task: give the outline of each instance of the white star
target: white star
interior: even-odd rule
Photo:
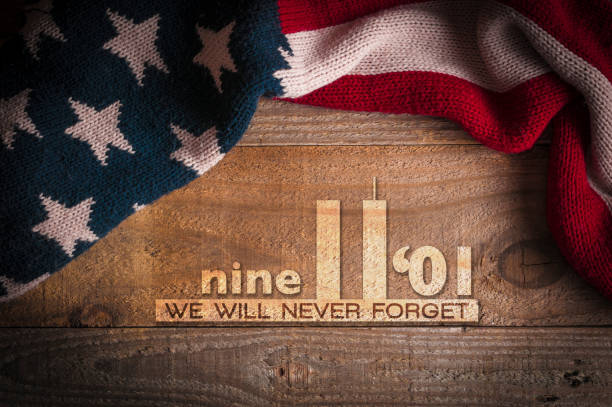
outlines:
[[[0,283],[4,288],[7,293],[0,297],[0,302],[8,301],[21,295],[33,288],[48,278],[51,275],[48,273],[44,273],[44,274],[29,282],[25,283],[20,283],[4,275],[0,275]]]
[[[238,72],[229,50],[229,46],[230,36],[235,25],[235,22],[232,22],[219,31],[215,32],[196,25],[197,30],[203,47],[201,51],[194,57],[193,62],[207,68],[213,77],[216,86],[219,92],[222,92],[221,71],[221,67],[232,72]]]
[[[125,59],[136,78],[139,86],[143,86],[145,65],[152,66],[165,73],[170,73],[162,59],[155,44],[157,37],[158,25],[160,17],[156,15],[141,23],[137,24],[132,20],[111,11],[107,9],[107,14],[114,26],[118,35],[104,44],[103,48],[120,57]]]
[[[135,212],[138,212],[146,207],[146,204],[140,204],[137,202],[135,202],[132,206]]]
[[[32,231],[38,233],[56,241],[68,256],[73,257],[73,255],[77,241],[92,242],[96,241],[98,238],[91,230],[88,225],[92,211],[91,207],[95,202],[93,198],[89,198],[72,207],[68,208],[59,202],[40,194],[39,198],[46,211],[48,216],[46,220],[33,227]]]
[[[16,129],[27,132],[41,139],[42,137],[26,111],[29,99],[30,89],[26,89],[18,94],[8,99],[0,99],[0,135],[4,144],[6,145],[8,149],[13,149],[12,145],[15,139]]]
[[[44,0],[35,4],[28,6],[26,12],[26,22],[21,31],[23,37],[27,48],[34,58],[38,60],[38,52],[42,34],[59,41],[65,42],[66,40],[59,28],[53,20],[50,12],[52,8],[51,1]]]
[[[96,158],[100,161],[102,165],[107,165],[106,161],[109,148],[108,146],[111,145],[129,153],[134,154],[134,150],[130,144],[118,128],[119,120],[118,118],[121,105],[118,101],[98,111],[91,107],[70,98],[69,100],[74,111],[79,116],[79,121],[74,125],[66,129],[65,132],[73,137],[88,143]]]
[[[172,131],[181,142],[181,147],[170,155],[170,158],[181,162],[196,171],[200,176],[222,159],[224,155],[220,151],[216,134],[216,128],[212,127],[197,137],[176,125],[172,124],[171,127]]]

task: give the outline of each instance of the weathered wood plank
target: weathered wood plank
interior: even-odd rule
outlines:
[[[466,144],[471,145],[480,144],[454,122],[443,118],[404,114],[396,115],[378,113],[342,111],[294,104],[286,102],[262,98],[249,127],[238,145],[243,146],[285,146],[308,145],[456,145]],[[538,144],[547,144],[551,141],[547,134],[538,139]]]
[[[362,200],[371,198],[371,176],[378,176],[378,199],[388,200],[388,258],[401,247],[436,246],[446,255],[449,279],[438,298],[456,298],[456,247],[472,246],[473,297],[481,302],[480,324],[488,326],[527,325],[612,325],[612,305],[587,286],[562,260],[545,225],[545,183],[548,149],[540,146],[525,154],[509,156],[478,146],[390,146],[346,147],[238,147],[206,175],[129,218],[107,237],[33,291],[12,302],[0,305],[0,324],[6,326],[149,326],[155,323],[155,298],[201,298],[201,270],[208,268],[229,271],[236,260],[246,269],[266,269],[275,274],[284,269],[296,270],[302,275],[303,289],[296,298],[315,298],[315,208],[318,199],[339,199],[342,207],[342,298],[362,298]],[[405,275],[396,273],[388,261],[388,298],[418,298]],[[278,291],[265,298],[285,298]]]
[[[494,406],[541,405],[568,406],[608,406],[612,404],[612,328],[587,329],[581,328],[483,328],[265,329],[144,328],[139,329],[0,329],[0,397],[2,405],[73,406],[91,405],[100,406],[333,406],[467,405]]]

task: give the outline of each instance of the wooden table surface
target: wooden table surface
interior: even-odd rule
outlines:
[[[343,112],[262,100],[246,136],[219,164],[202,177],[136,213],[73,262],[25,295],[0,306],[0,405],[109,406],[233,406],[560,405],[612,406],[612,305],[576,276],[562,259],[545,225],[545,199],[548,144],[545,138],[529,152],[509,156],[481,147],[457,126],[440,118]],[[301,270],[304,281],[303,298],[314,298],[315,202],[319,199],[342,200],[342,274],[342,297],[357,298],[361,295],[361,245],[361,200],[371,199],[371,177],[378,176],[378,197],[389,202],[388,246],[391,253],[403,246],[435,245],[447,256],[449,279],[440,296],[453,298],[456,246],[472,247],[473,297],[480,302],[479,323],[461,326],[409,325],[380,326],[256,326],[226,327],[162,325],[155,322],[154,301],[159,298],[202,298],[199,281],[202,268],[229,267],[237,259],[247,266]],[[416,298],[406,278],[389,272],[389,298]],[[276,291],[270,298],[283,298]]]

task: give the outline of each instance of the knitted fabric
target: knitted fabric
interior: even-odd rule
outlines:
[[[56,0],[26,6],[26,25],[0,49],[0,133],[1,201],[0,299],[11,299],[38,284],[94,244],[129,215],[207,171],[225,155],[244,133],[260,96],[274,96],[295,102],[343,109],[443,116],[459,123],[478,141],[501,152],[514,153],[530,149],[551,121],[553,130],[548,189],[548,224],[569,264],[608,298],[612,298],[612,36],[612,2],[595,0],[586,7],[580,1],[412,1],[280,0],[220,2],[173,2],[154,0],[144,3],[115,0]]]

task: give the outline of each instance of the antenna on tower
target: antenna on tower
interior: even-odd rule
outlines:
[[[375,177],[373,177],[373,200],[376,200],[377,198],[377,178]]]

